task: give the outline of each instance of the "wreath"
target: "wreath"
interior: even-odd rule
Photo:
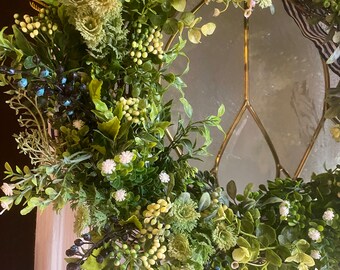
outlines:
[[[215,174],[192,167],[190,161],[208,153],[207,149],[211,141],[209,127],[217,127],[223,132],[219,122],[225,107],[220,107],[216,114],[199,121],[192,121],[192,109],[184,94],[185,85],[180,74],[172,73],[170,67],[177,57],[187,58],[183,50],[187,42],[200,43],[201,37],[213,34],[216,25],[196,15],[197,10],[205,4],[216,5],[213,16],[219,16],[231,5],[238,7],[247,19],[256,6],[273,9],[271,0],[226,0],[204,1],[190,11],[185,0],[32,0],[31,5],[37,14],[21,16],[15,13],[11,34],[5,27],[0,33],[0,81],[2,86],[10,86],[8,104],[16,112],[23,131],[14,136],[20,151],[30,157],[32,166],[20,168],[5,164],[5,181],[0,188],[6,195],[0,198],[3,212],[10,209],[13,204],[22,205],[21,214],[25,215],[35,208],[43,209],[52,204],[57,212],[69,203],[76,213],[74,228],[79,237],[66,252],[69,270],[92,269],[271,269],[339,269],[340,235],[340,166],[319,175],[314,174],[308,182],[298,179],[274,179],[254,192],[250,183],[241,194],[237,194],[235,182],[229,182],[225,188],[219,186]],[[325,25],[334,44],[339,43],[339,1],[298,1],[293,3],[311,20]],[[171,87],[179,90],[186,116],[178,120],[174,136],[168,136],[168,127],[173,124],[171,118],[171,102],[164,103],[163,96]],[[331,89],[329,99],[329,117],[336,118],[339,114],[338,89]],[[329,58],[329,64],[337,63],[339,52],[337,47]],[[340,139],[340,126],[334,126],[332,132],[335,139]],[[188,72],[188,65],[182,73]]]

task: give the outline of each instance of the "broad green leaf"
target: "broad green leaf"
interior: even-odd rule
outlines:
[[[216,25],[214,23],[210,22],[211,23],[208,23],[204,25],[201,27],[201,31],[204,36],[212,35],[214,32],[216,28]]]
[[[139,220],[136,215],[133,215],[125,221],[121,221],[120,224],[123,225],[127,224],[132,223],[136,226],[137,229],[141,230],[143,227],[142,223]]]
[[[234,180],[230,180],[232,181],[229,181],[226,188],[227,190],[228,195],[229,195],[232,200],[235,200],[237,192],[237,188]]]
[[[4,166],[5,166],[6,171],[10,173],[13,173],[13,171],[9,163],[7,161]]]
[[[209,207],[211,203],[211,198],[209,193],[208,192],[204,192],[201,197],[198,205],[198,210],[199,212],[203,211]]]
[[[103,82],[96,79],[94,79],[90,82],[89,86],[89,90],[90,96],[92,100],[100,100],[101,98],[101,89]]]
[[[174,18],[168,18],[166,22],[163,27],[164,34],[165,32],[167,35],[171,35],[175,34],[178,30],[178,21]]]
[[[192,117],[192,111],[193,113],[192,107],[188,101],[183,96],[181,99],[180,97],[180,102],[183,104],[184,108],[184,110],[187,116],[190,118]]]
[[[16,45],[17,45],[19,49],[23,51],[24,54],[28,56],[32,56],[36,54],[36,53],[34,49],[23,34],[17,27],[18,26],[14,25],[12,27],[15,38]]]
[[[191,28],[193,29],[189,29],[188,33],[188,37],[189,41],[195,44],[196,44],[200,43],[201,37],[201,32],[200,30],[196,28]]]
[[[282,265],[282,260],[278,254],[277,254],[272,250],[266,250],[266,251],[265,255],[267,260],[269,263],[279,267]]]
[[[304,253],[300,253],[299,256],[300,262],[305,264],[309,267],[311,267],[315,265],[315,261],[314,260],[311,256]]]
[[[33,56],[29,56],[25,58],[24,63],[24,67],[27,69],[31,69],[35,67],[36,67],[36,65],[33,60]]]
[[[99,130],[108,135],[111,139],[115,140],[117,136],[120,129],[120,123],[119,119],[115,116],[110,120],[106,122],[102,123],[99,123],[98,126]]]
[[[28,206],[26,207],[20,211],[21,216],[22,215],[26,215],[32,211],[35,207],[36,206]]]
[[[237,240],[237,245],[241,247],[241,246],[247,248],[249,248],[250,250],[251,246],[250,244],[244,237],[240,236],[239,236]]]
[[[270,245],[275,242],[276,238],[276,233],[275,229],[268,225],[263,223],[261,223],[256,229],[256,235],[258,239],[262,244],[262,245],[266,247]]]
[[[271,197],[267,199],[262,205],[263,206],[270,204],[280,203],[284,201],[280,198],[278,197]]]
[[[224,115],[225,111],[225,107],[223,104],[219,107],[217,116],[220,117],[222,117]]]
[[[191,12],[185,12],[181,15],[180,19],[186,26],[190,26],[194,21],[195,19],[195,15]]]
[[[186,0],[171,0],[171,4],[174,9],[180,12],[183,12],[185,10],[186,4]]]
[[[53,188],[49,187],[45,190],[45,192],[48,196],[53,197],[57,195],[57,193]]]
[[[253,223],[246,219],[242,219],[244,220],[241,220],[241,230],[246,233],[249,234],[253,234],[254,230],[254,226]]]

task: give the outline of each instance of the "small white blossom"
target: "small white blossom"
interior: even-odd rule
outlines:
[[[6,210],[9,211],[10,210],[9,205],[10,207],[10,203],[6,202],[2,201],[4,202],[1,202],[1,206],[3,209],[0,213],[1,216],[5,210],[6,212]]]
[[[310,256],[313,258],[318,260],[321,259],[321,255],[319,251],[317,250],[311,250]]]
[[[308,236],[312,239],[310,240],[318,241],[320,239],[321,235],[319,231],[313,228],[310,228],[308,232]]]
[[[289,213],[289,209],[290,205],[289,201],[284,201],[280,204],[279,209],[280,215],[284,217],[287,217]]]
[[[84,126],[84,122],[81,120],[74,120],[73,123],[73,127],[74,127],[79,130]]]
[[[123,164],[127,164],[131,162],[134,156],[135,155],[131,152],[129,151],[125,151],[121,153],[119,157],[121,163]]]
[[[335,216],[333,211],[330,209],[329,209],[325,211],[322,217],[324,219],[322,220],[328,221],[332,221],[334,217]]]
[[[166,172],[162,171],[159,175],[159,178],[162,183],[168,183],[170,181],[170,177]]]
[[[106,160],[102,163],[102,167],[101,169],[104,174],[110,174],[114,172],[116,167],[116,164],[114,160],[112,159],[108,159]]]
[[[13,194],[13,190],[15,186],[14,185],[10,185],[6,183],[3,183],[2,187],[1,185],[1,190],[3,191],[6,196],[12,196]]]
[[[114,197],[116,201],[121,202],[125,200],[126,196],[127,195],[126,190],[122,189],[119,189],[119,190],[115,192],[115,196]]]

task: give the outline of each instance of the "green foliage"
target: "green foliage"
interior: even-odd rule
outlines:
[[[311,182],[276,179],[254,192],[250,183],[241,194],[237,194],[235,181],[228,182],[226,189],[219,187],[215,176],[208,172],[202,172],[190,165],[190,161],[208,154],[208,148],[212,141],[210,130],[213,126],[224,132],[220,124],[225,110],[223,105],[216,109],[218,113],[201,120],[193,120],[194,111],[184,93],[186,85],[181,76],[189,70],[189,60],[183,51],[187,42],[200,43],[203,37],[213,34],[217,25],[196,16],[198,9],[189,10],[187,0],[69,1],[42,0],[48,6],[40,10],[38,15],[29,17],[33,27],[18,23],[12,27],[12,34],[6,34],[4,27],[0,32],[0,85],[10,85],[8,105],[16,111],[22,131],[15,136],[19,149],[31,159],[32,167],[19,168],[5,164],[6,181],[1,188],[5,194],[0,200],[4,212],[14,205],[22,205],[21,214],[26,215],[35,208],[44,209],[51,203],[58,212],[69,202],[76,213],[74,231],[79,234],[88,227],[90,234],[81,237],[86,240],[86,248],[81,239],[67,252],[68,256],[78,255],[68,263],[87,269],[217,269],[306,269],[315,265],[319,269],[336,269],[338,264],[339,240],[339,168],[313,177]],[[178,120],[173,137],[167,135],[169,126],[174,125],[171,115],[172,101],[165,103],[162,97],[171,88],[178,89],[185,114]],[[336,107],[337,95],[335,90],[330,90],[328,117],[339,117]],[[211,1],[216,8],[223,4],[224,10],[215,9],[215,13],[222,13],[231,2],[243,10],[244,1]],[[188,63],[180,75],[170,71],[178,57],[183,57]],[[315,250],[323,255],[316,260]],[[164,35],[172,35],[167,43]],[[260,0],[259,6],[269,5]]]

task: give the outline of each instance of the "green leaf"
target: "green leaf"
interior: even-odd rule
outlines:
[[[201,27],[201,31],[204,36],[212,35],[214,32],[216,28],[216,25],[214,23],[210,22],[211,23],[208,23],[204,25]]]
[[[280,203],[284,201],[280,198],[278,197],[271,197],[267,199],[262,205],[263,206],[270,204]]]
[[[168,18],[163,27],[163,31],[168,35],[172,35],[176,33],[178,30],[178,21],[174,18]]]
[[[209,207],[211,203],[211,198],[209,193],[208,192],[204,192],[201,197],[198,205],[198,210],[199,212],[203,211]]]
[[[26,207],[20,211],[21,216],[22,215],[26,215],[32,211],[35,207],[36,206],[28,206]]]
[[[141,230],[143,227],[142,223],[139,220],[136,215],[133,215],[125,221],[120,222],[121,225],[127,225],[125,224],[133,223],[136,227],[137,229]]]
[[[28,56],[32,56],[36,54],[35,50],[25,37],[22,32],[18,29],[16,25],[13,25],[12,27],[15,38],[16,45],[22,50],[24,54]]]
[[[101,89],[103,82],[96,79],[92,79],[89,85],[89,90],[90,96],[92,100],[100,100],[101,98]]]
[[[54,197],[58,194],[53,188],[49,187],[45,190],[45,193],[50,197]]]
[[[250,250],[251,246],[250,244],[244,237],[240,236],[239,236],[237,240],[237,245],[241,247],[241,246],[247,248],[249,248]]]
[[[224,115],[225,111],[225,107],[223,104],[219,107],[217,116],[220,117],[222,117]]]
[[[267,260],[269,263],[279,267],[282,265],[282,259],[272,250],[266,250],[266,251],[265,255]]]
[[[195,15],[191,12],[185,12],[181,15],[180,20],[185,24],[183,25],[189,26],[193,23],[195,19]]]
[[[183,96],[181,99],[180,97],[180,102],[183,104],[184,108],[184,110],[187,116],[190,118],[192,117],[192,111],[193,113],[192,107],[187,100],[187,98],[186,100]]]
[[[189,29],[188,33],[188,37],[189,41],[195,44],[196,44],[200,43],[201,37],[201,31],[199,29],[195,28],[191,29]]]
[[[98,123],[98,129],[103,132],[103,133],[108,135],[111,139],[115,140],[117,136],[120,129],[120,123],[119,119],[115,116],[110,120],[106,122],[102,123]]]
[[[270,245],[275,242],[276,238],[276,233],[275,229],[268,225],[263,223],[261,223],[256,229],[256,235],[261,244],[266,247]]]
[[[9,173],[13,173],[13,171],[9,163],[7,161],[4,166],[5,166],[6,171]]]
[[[171,0],[171,4],[174,9],[180,12],[183,12],[185,10],[186,4],[186,0]]]
[[[27,69],[31,69],[35,67],[36,67],[36,65],[33,60],[33,56],[28,56],[24,61],[24,67]]]
[[[230,180],[232,181],[229,181],[226,188],[227,190],[228,195],[229,195],[232,200],[235,200],[237,192],[237,189],[236,184],[234,180]]]

